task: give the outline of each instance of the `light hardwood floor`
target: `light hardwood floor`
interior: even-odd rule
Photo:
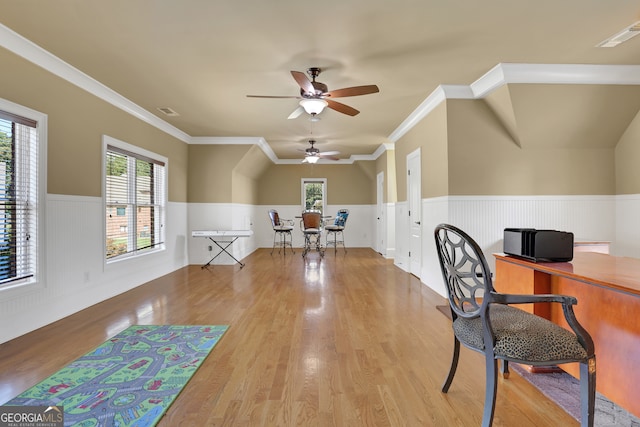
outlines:
[[[484,395],[484,364],[482,356],[463,347],[459,368],[448,395],[439,391],[449,366],[453,341],[450,321],[435,308],[445,300],[371,249],[348,248],[348,253],[328,251],[323,259],[313,252],[304,261],[297,250],[296,255],[269,255],[270,249],[259,249],[244,260],[246,267],[216,265],[207,269],[191,265],[0,346],[0,403],[3,403],[102,343],[110,337],[132,324],[227,324],[231,326],[158,425],[162,426],[480,426]],[[576,421],[514,372],[509,379],[499,381],[494,426],[534,427],[579,425]]]

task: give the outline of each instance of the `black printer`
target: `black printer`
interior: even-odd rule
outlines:
[[[539,230],[531,228],[504,228],[503,253],[523,258],[535,262],[567,262],[573,259],[574,236],[573,233],[553,230]]]

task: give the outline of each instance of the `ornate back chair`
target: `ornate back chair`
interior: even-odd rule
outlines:
[[[577,321],[572,306],[578,303],[575,297],[560,295],[525,295],[501,294],[495,291],[487,262],[478,244],[459,228],[446,224],[440,224],[435,229],[435,242],[453,320],[454,348],[450,371],[442,387],[442,392],[447,393],[456,371],[461,343],[469,348],[485,354],[486,384],[484,410],[482,427],[492,426],[497,388],[497,360],[501,359],[504,376],[508,377],[508,361],[532,365],[549,365],[576,362],[580,364],[581,425],[592,427],[594,420],[595,389],[596,373],[594,344],[590,336]],[[548,320],[509,305],[524,303],[561,303],[566,320],[572,332]]]
[[[349,214],[349,209],[340,209],[337,213],[333,222],[324,226],[325,231],[327,232],[326,236],[326,240],[325,247],[332,245],[334,246],[334,253],[338,252],[337,251],[337,245],[341,243],[343,247],[346,254],[347,251],[344,243],[344,239],[343,232],[346,226],[346,222]],[[329,240],[330,235],[334,236],[333,237],[333,241]],[[340,236],[338,239],[338,235]]]
[[[272,254],[276,246],[283,248],[285,256],[286,254],[286,247],[289,246],[293,254],[294,252],[292,244],[292,240],[293,220],[281,219],[278,213],[275,209],[269,210],[269,215],[274,233],[274,238],[273,247],[271,253]]]
[[[324,252],[321,244],[322,220],[321,211],[307,210],[302,213],[301,226],[304,237],[304,247],[302,255],[304,258],[310,250],[314,248],[319,252],[321,256],[324,256]]]

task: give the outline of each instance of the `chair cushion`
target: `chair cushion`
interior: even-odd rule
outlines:
[[[277,232],[288,232],[293,230],[293,227],[291,226],[276,226],[272,228]]]
[[[348,217],[348,213],[346,212],[338,212],[336,215],[334,223],[335,226],[344,227]]]
[[[344,230],[345,227],[344,226],[328,225],[324,227],[326,231],[340,231]]]
[[[514,307],[497,304],[492,304],[489,311],[492,327],[494,331],[496,341],[494,349],[495,356],[515,360],[526,361],[532,363],[546,363],[585,360],[587,355],[585,350],[578,341],[576,335],[546,319]],[[453,323],[454,333],[461,342],[472,348],[483,351],[484,346],[482,322],[480,317],[470,319],[458,317]]]
[[[304,229],[303,232],[305,234],[319,234],[320,232],[320,230],[316,228],[306,228],[308,229]]]

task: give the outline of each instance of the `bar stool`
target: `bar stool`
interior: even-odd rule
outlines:
[[[305,257],[310,250],[315,248],[320,253],[321,257],[324,256],[324,251],[321,244],[322,222],[322,217],[320,211],[309,210],[302,213],[301,227],[304,237],[304,248],[302,256]]]
[[[294,227],[294,220],[280,219],[278,212],[274,209],[269,210],[269,215],[274,233],[274,241],[271,253],[272,254],[275,247],[283,248],[285,256],[286,254],[286,246],[290,247],[293,254],[295,254],[292,244],[292,235],[291,233]]]
[[[325,225],[324,229],[327,231],[326,238],[326,242],[325,246],[334,245],[334,253],[337,253],[337,245],[341,243],[343,247],[346,254],[347,251],[344,242],[344,238],[343,233],[349,213],[349,209],[340,209],[337,213],[334,220],[333,224]],[[333,237],[333,241],[329,240],[330,235],[334,236]]]

